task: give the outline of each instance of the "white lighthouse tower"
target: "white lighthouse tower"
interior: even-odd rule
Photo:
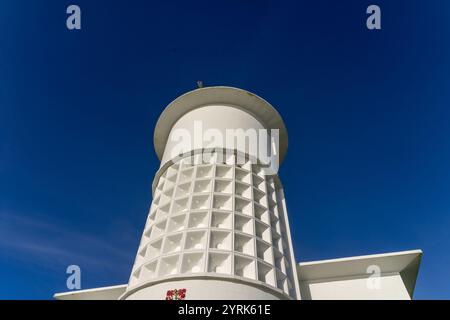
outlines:
[[[279,161],[284,157],[287,147],[287,131],[279,114],[268,102],[250,92],[230,87],[206,87],[189,92],[174,100],[162,113],[155,128],[154,139],[155,150],[161,162],[153,182],[153,200],[127,288],[121,299],[164,299],[176,290],[187,299],[296,299],[300,296],[283,190],[277,174],[266,175],[266,166],[258,164],[259,160],[249,154],[253,144],[264,144],[260,135],[250,137],[250,133],[273,129],[279,133]],[[237,143],[230,151],[229,136],[230,129],[247,135],[247,145]],[[204,132],[216,133],[216,139],[205,137]],[[198,141],[199,134],[204,140]]]
[[[265,100],[247,91],[229,87],[208,87],[191,91],[175,99],[162,113],[155,128],[154,144],[157,155],[161,162],[152,186],[153,199],[128,284],[58,293],[53,297],[63,300],[86,300],[109,299],[133,300],[140,299],[216,299],[220,300],[263,299],[303,299],[307,300],[340,299],[412,299],[422,254],[421,250],[406,251],[297,263],[294,257],[284,193],[277,171],[287,151],[287,130],[278,112]]]

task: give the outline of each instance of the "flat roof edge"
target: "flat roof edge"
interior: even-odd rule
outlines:
[[[93,288],[56,293],[53,296],[54,299],[61,300],[80,300],[107,299],[106,296],[116,295],[119,297],[121,293],[125,291],[127,287],[127,284],[118,285],[103,287]],[[114,290],[120,293],[120,294],[113,294]]]
[[[319,281],[329,279],[352,277],[359,277],[371,275],[367,268],[374,265],[379,267],[381,274],[399,273],[405,282],[405,286],[409,287],[409,291],[412,293],[414,287],[423,253],[420,249],[415,250],[378,254],[358,256],[326,260],[297,263],[297,270],[299,281]]]
[[[331,263],[353,261],[369,259],[376,258],[386,258],[396,256],[416,254],[423,254],[423,251],[420,249],[414,249],[416,250],[411,250],[395,252],[384,253],[378,254],[364,255],[347,257],[331,259],[318,260],[305,262],[299,262],[298,265],[302,267],[304,266],[324,264]]]

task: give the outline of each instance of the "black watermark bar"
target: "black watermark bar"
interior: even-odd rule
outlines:
[[[308,316],[320,317],[327,316],[344,316],[348,318],[364,319],[370,317],[383,317],[397,313],[403,317],[416,315],[419,311],[434,312],[439,310],[448,311],[450,307],[450,301],[305,301],[196,301],[52,301],[21,301],[11,300],[9,301],[0,301],[0,308],[5,312],[11,311],[16,315],[26,314],[32,311],[35,316],[62,316],[70,314],[71,318],[78,318],[87,319],[95,315],[103,316],[112,313],[116,317],[122,317],[129,319],[132,314],[140,315],[150,319],[160,315],[165,319],[269,319],[299,319]]]

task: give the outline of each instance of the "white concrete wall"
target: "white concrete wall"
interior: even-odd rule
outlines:
[[[220,275],[239,282],[259,283],[294,299],[298,299],[298,284],[294,267],[296,267],[287,221],[287,215],[282,194],[277,188],[273,177],[265,175],[259,166],[247,162],[243,165],[215,163],[196,165],[191,157],[185,157],[166,169],[160,177],[153,196],[153,201],[132,271],[127,292],[133,292],[139,288],[147,287],[178,275],[184,278],[191,277]],[[209,291],[203,291],[203,299],[210,299]]]
[[[176,139],[174,132],[181,130],[186,130],[192,138],[189,145],[185,144],[185,150],[195,150],[201,148],[227,148],[221,141],[211,141],[211,143],[206,142],[200,145],[194,145],[194,122],[198,121],[202,123],[203,131],[210,129],[216,130],[221,133],[223,137],[226,137],[226,130],[242,129],[245,131],[249,129],[259,130],[264,128],[262,124],[254,117],[248,113],[236,107],[213,105],[203,107],[190,111],[179,119],[173,127],[165,148],[163,157],[161,161],[161,167],[168,161],[173,159],[173,150],[180,147],[180,141],[185,141],[184,139],[180,140]],[[236,150],[246,153],[247,150],[238,147]]]
[[[161,158],[161,166],[156,175],[153,186],[153,200],[124,299],[163,299],[167,290],[178,289],[180,285],[191,284],[187,299],[264,299],[285,298],[298,299],[299,294],[295,263],[284,204],[284,197],[280,199],[273,176],[268,176],[262,166],[256,162],[262,143],[271,147],[270,134],[264,126],[284,129],[281,118],[266,102],[250,94],[235,90],[219,89],[215,97],[210,97],[208,91],[191,101],[190,95],[177,99],[167,108],[158,122],[154,140],[158,154]],[[264,164],[270,159],[270,147],[259,158]],[[212,156],[209,149],[215,149],[214,156],[205,163],[191,160]],[[205,279],[216,275],[228,278],[228,281]],[[172,277],[191,278],[175,284]],[[285,128],[281,137],[287,148],[287,135]],[[208,275],[203,280],[197,280],[200,275]],[[190,155],[191,151],[200,152],[195,156]],[[164,153],[160,146],[165,142]],[[249,159],[241,155],[250,155]]]
[[[405,287],[403,280],[399,274],[393,274],[389,275],[383,275],[379,278],[379,288],[373,286],[373,281],[370,286],[368,283],[368,277],[363,277],[347,279],[343,278],[309,281],[302,281],[300,285],[302,299],[313,300],[410,300],[410,297]]]
[[[163,282],[147,287],[142,288],[126,297],[127,300],[158,300],[165,299],[167,290],[179,289],[186,288],[186,300],[203,300],[205,299],[214,300],[274,300],[280,298],[268,291],[264,291],[263,289],[251,286],[247,284],[233,282],[221,280],[193,279],[187,280],[178,280]]]

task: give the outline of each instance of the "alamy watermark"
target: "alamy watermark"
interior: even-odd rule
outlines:
[[[367,274],[370,274],[366,281],[366,285],[369,290],[380,290],[381,288],[381,268],[377,265],[369,265],[366,270]]]
[[[71,15],[67,17],[66,23],[66,27],[70,30],[80,30],[81,28],[81,10],[79,6],[77,5],[71,5],[67,7],[66,12],[66,13]]]
[[[367,29],[372,30],[381,30],[381,8],[377,5],[373,4],[368,6],[366,10],[366,14],[371,14],[367,17],[366,24]],[[67,7],[66,12],[69,16],[67,18],[66,23],[66,27],[70,30],[81,30],[81,10],[79,6],[72,4]],[[199,86],[203,86],[202,82]]]
[[[381,28],[381,10],[379,6],[377,5],[371,5],[367,7],[366,13],[371,15],[367,18],[366,23],[366,25],[367,29],[372,30],[380,30]]]
[[[67,279],[66,284],[67,288],[70,290],[77,290],[81,289],[81,270],[79,266],[77,265],[69,265],[66,270],[66,273],[70,275]]]
[[[266,175],[272,175],[277,173],[279,168],[279,129],[258,129],[250,128],[246,130],[242,129],[226,129],[225,132],[216,128],[212,128],[204,129],[203,121],[194,121],[194,126],[192,131],[184,128],[176,128],[172,130],[169,140],[174,144],[170,155],[172,159],[183,156],[190,153],[194,150],[203,150],[200,157],[193,157],[194,164],[211,163],[213,156],[216,163],[226,163],[228,158],[235,155],[235,164],[242,165],[249,161],[252,164],[258,164]],[[225,152],[214,152],[218,149],[225,150]]]

